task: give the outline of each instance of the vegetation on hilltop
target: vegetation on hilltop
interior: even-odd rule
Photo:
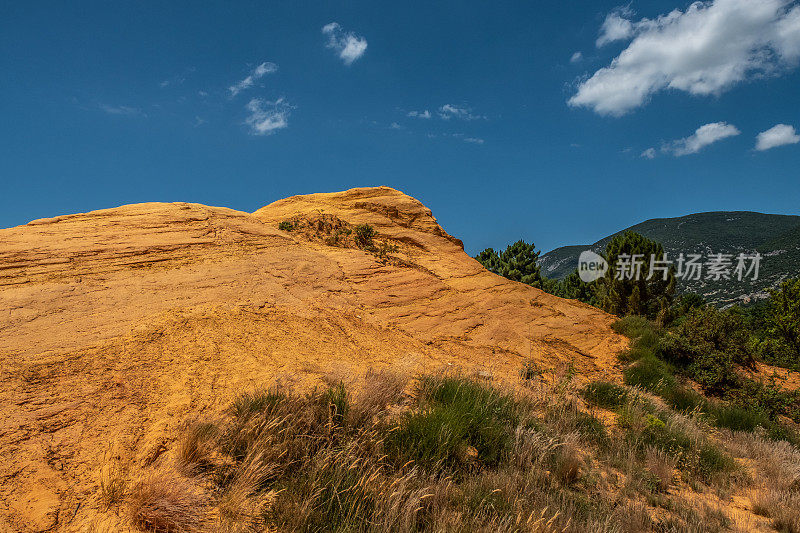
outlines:
[[[673,260],[681,253],[687,254],[694,253],[707,254],[726,253],[731,254],[760,252],[763,257],[758,280],[747,279],[733,285],[724,281],[710,279],[694,280],[682,279],[677,282],[677,293],[699,293],[709,302],[719,305],[726,305],[765,297],[768,289],[780,283],[785,276],[800,272],[800,216],[762,214],[750,212],[707,212],[672,218],[652,219],[630,227],[600,240],[593,244],[561,247],[539,256],[543,275],[548,278],[562,280],[571,274],[575,267],[580,253],[585,250],[592,250],[601,254],[612,239],[630,230],[660,243]]]
[[[518,241],[499,254],[489,247],[475,257],[488,270],[513,280],[529,284],[561,297],[577,299],[604,309],[608,312],[621,316],[633,314],[643,315],[654,319],[660,315],[665,316],[673,302],[675,287],[675,270],[670,268],[663,272],[653,265],[654,273],[651,277],[651,257],[661,258],[664,252],[661,245],[640,235],[629,232],[616,237],[607,244],[605,255],[609,265],[615,265],[622,254],[642,256],[642,263],[637,267],[637,274],[619,279],[613,267],[608,270],[603,278],[592,284],[583,282],[575,271],[560,282],[542,277],[538,262],[539,253],[533,244]]]

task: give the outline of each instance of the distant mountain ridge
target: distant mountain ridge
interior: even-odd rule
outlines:
[[[743,211],[719,211],[693,214],[680,217],[652,219],[627,228],[589,245],[574,245],[557,248],[539,257],[542,273],[549,278],[562,279],[576,269],[580,252],[589,249],[601,254],[612,237],[627,231],[633,231],[661,243],[671,259],[676,259],[680,253],[689,254],[702,254],[705,261],[712,254],[760,253],[762,257],[759,278],[755,280],[679,280],[679,291],[699,293],[715,304],[722,305],[745,303],[765,297],[769,288],[773,287],[783,279],[800,274],[800,216],[767,214]]]

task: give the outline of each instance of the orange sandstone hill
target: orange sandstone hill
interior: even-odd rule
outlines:
[[[446,233],[423,203],[387,186],[287,198],[250,213],[189,203],[147,203],[35,221],[0,233],[0,531],[43,531],[116,530],[111,517],[104,517],[97,495],[105,467],[130,457],[128,468],[145,467],[171,448],[186,419],[220,412],[240,391],[279,385],[303,390],[316,386],[325,375],[357,381],[369,368],[400,367],[412,372],[450,367],[497,380],[511,379],[529,357],[546,369],[572,363],[582,376],[613,373],[616,353],[627,343],[609,329],[612,317],[585,304],[561,299],[490,273],[463,251],[462,242]],[[355,231],[363,223],[377,231],[370,244]]]

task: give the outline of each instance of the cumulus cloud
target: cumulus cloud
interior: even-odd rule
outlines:
[[[431,114],[427,109],[423,111],[415,111],[413,110],[408,112],[406,116],[411,117],[426,119],[430,119],[432,115]]]
[[[738,136],[741,132],[734,126],[725,122],[717,122],[703,125],[696,130],[694,134],[688,137],[674,141],[662,147],[662,151],[669,152],[678,157],[697,153],[705,147],[729,137]]]
[[[288,120],[292,110],[294,107],[288,104],[283,97],[275,101],[266,101],[258,98],[254,98],[247,104],[246,108],[249,114],[245,121],[246,124],[250,126],[252,135],[270,135],[281,129],[288,127]]]
[[[240,92],[253,86],[257,80],[268,74],[274,73],[278,70],[278,66],[276,64],[269,62],[263,62],[253,69],[249,75],[237,83],[229,87],[229,89],[231,96],[235,96]]]
[[[800,7],[792,0],[712,0],[692,3],[685,11],[676,10],[653,19],[630,20],[631,13],[625,9],[612,12],[603,23],[597,43],[599,47],[610,42],[631,39],[630,43],[611,63],[580,83],[577,92],[568,102],[572,106],[588,107],[601,114],[620,116],[644,104],[653,94],[666,89],[675,89],[694,95],[719,94],[740,82],[760,75],[773,74],[795,66],[800,58]]]
[[[335,22],[331,22],[322,28],[322,33],[328,37],[328,41],[326,47],[334,50],[343,61],[348,66],[364,55],[368,44],[365,38],[357,36],[352,32],[345,32],[339,24]]]
[[[779,124],[757,135],[755,150],[764,151],[776,147],[800,143],[800,137],[793,126],[784,124]]]

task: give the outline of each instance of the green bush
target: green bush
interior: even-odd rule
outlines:
[[[749,379],[744,379],[737,390],[728,391],[727,395],[730,400],[738,405],[755,408],[763,412],[771,419],[775,419],[780,415],[787,416],[796,422],[800,421],[800,414],[798,406],[799,399],[797,391],[788,392],[783,390],[773,382],[766,382]]]
[[[669,406],[675,410],[681,412],[688,412],[693,411],[699,408],[703,410],[707,402],[702,395],[689,388],[678,385],[667,388],[663,391],[662,396]]]
[[[667,364],[652,355],[647,355],[628,367],[623,372],[623,376],[625,384],[631,386],[639,386],[646,390],[657,393],[671,388],[675,386],[675,378]]]
[[[354,227],[355,239],[356,245],[363,249],[369,248],[373,246],[376,233],[375,229],[370,224],[362,224]]]
[[[770,303],[768,309],[768,328],[771,335],[776,339],[780,339],[795,361],[800,360],[800,277],[793,279],[789,279],[782,282],[779,288],[771,292]]]
[[[708,443],[701,446],[697,459],[697,463],[695,469],[703,481],[710,482],[717,474],[736,469],[736,463],[732,458],[717,447]]]
[[[291,231],[295,228],[294,224],[290,221],[284,220],[279,223],[278,228],[279,230],[284,231]]]
[[[513,429],[518,419],[516,405],[512,397],[481,383],[461,377],[423,377],[418,388],[418,409],[404,416],[397,429],[391,432],[386,440],[386,450],[399,464],[412,460],[431,472],[441,469],[455,473],[464,472],[468,467],[466,453],[469,446],[477,450],[477,460],[486,465],[497,465],[509,450]]]
[[[589,402],[604,408],[611,409],[619,407],[627,401],[628,393],[626,389],[616,384],[602,381],[595,381],[590,383],[583,389],[582,394],[585,399]]]
[[[640,437],[642,446],[651,446],[659,449],[673,456],[679,456],[686,453],[691,448],[692,444],[691,440],[686,434],[669,428],[666,423],[657,416],[648,414],[645,420],[645,425]]]
[[[662,356],[681,366],[686,366],[691,364],[700,357],[713,357],[720,360],[722,354],[733,363],[753,368],[754,362],[753,354],[748,351],[749,341],[749,333],[740,314],[729,311],[721,311],[713,307],[695,308],[690,311],[685,320],[676,330],[676,335],[681,339],[675,339],[672,345],[662,345]]]
[[[576,411],[572,422],[573,430],[577,432],[582,438],[599,446],[607,446],[611,441],[605,426],[598,418],[582,411]]]
[[[715,352],[706,353],[698,353],[687,369],[690,376],[708,393],[718,395],[730,390],[738,387],[739,381],[738,375],[735,370],[732,357],[727,352]]]

